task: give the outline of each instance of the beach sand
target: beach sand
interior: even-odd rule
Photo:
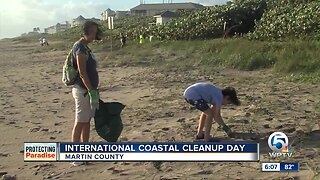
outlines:
[[[315,111],[320,104],[319,99],[320,88],[318,84],[302,84],[295,82],[291,82],[268,71],[240,71],[224,69],[214,72],[209,76],[204,76],[202,72],[195,70],[181,74],[174,71],[163,73],[155,73],[152,69],[139,67],[119,67],[99,68],[101,97],[105,101],[119,101],[126,105],[122,115],[124,127],[120,140],[124,142],[182,141],[189,142],[193,141],[198,120],[199,112],[189,106],[182,97],[183,90],[192,83],[200,81],[210,81],[219,86],[234,86],[238,91],[242,104],[239,108],[231,106],[223,108],[222,113],[224,119],[236,133],[237,139],[259,141],[261,148],[261,162],[269,162],[267,140],[271,132],[280,131],[286,133],[294,149],[293,158],[282,160],[289,162],[295,161],[300,162],[300,171],[291,173],[261,172],[260,163],[256,162],[120,162],[92,162],[87,165],[75,167],[66,162],[57,162],[47,163],[23,161],[23,142],[51,142],[70,141],[74,118],[74,103],[70,88],[64,86],[61,80],[62,68],[67,52],[54,50],[40,53],[38,43],[24,43],[8,40],[0,42],[0,71],[2,75],[0,82],[1,95],[0,102],[0,178],[2,174],[16,175],[18,180],[29,179],[104,179],[108,180],[113,179],[218,179],[295,179],[308,180],[314,178],[319,180],[320,164],[320,117]],[[215,137],[224,140],[228,139],[214,122],[212,132]],[[99,142],[103,141],[92,129],[90,141]],[[98,59],[102,56],[97,54]]]

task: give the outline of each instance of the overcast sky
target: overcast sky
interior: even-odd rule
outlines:
[[[108,8],[115,10],[129,10],[140,3],[140,0],[5,0],[0,3],[0,39],[8,37],[14,37],[33,30],[34,27],[40,27],[42,33],[43,29],[59,22],[69,21],[77,16],[82,15],[86,18],[91,18],[93,17],[100,18],[101,12]],[[226,2],[228,0],[173,0],[173,2],[193,2],[205,5],[221,4]],[[146,3],[162,3],[164,0],[145,0]]]

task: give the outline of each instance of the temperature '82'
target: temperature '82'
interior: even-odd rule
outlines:
[[[293,170],[291,169],[295,166],[292,164],[285,164],[284,168],[286,169],[284,170]]]

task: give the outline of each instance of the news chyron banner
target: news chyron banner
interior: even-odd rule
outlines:
[[[163,142],[147,143],[64,143],[24,143],[24,161],[105,161],[259,161],[259,143],[246,142],[244,143],[239,142],[233,143],[175,143],[172,142],[168,143]]]

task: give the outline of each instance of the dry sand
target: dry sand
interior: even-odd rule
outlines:
[[[231,70],[218,71],[209,76],[202,75],[203,73],[195,70],[181,74],[175,72],[165,73],[153,73],[151,69],[136,67],[99,68],[101,79],[101,95],[103,100],[110,101],[118,101],[128,105],[123,112],[124,131],[119,141],[143,141],[147,142],[158,141],[192,141],[194,136],[199,113],[183,101],[182,94],[185,87],[194,82],[207,80],[220,86],[230,85],[236,87],[243,103],[241,107],[226,107],[222,111],[225,120],[237,134],[237,138],[260,141],[261,145],[261,162],[269,162],[267,141],[268,135],[275,131],[281,131],[287,134],[290,142],[294,143],[294,158],[285,161],[300,161],[300,171],[292,173],[276,173],[260,172],[260,164],[255,162],[248,163],[234,162],[226,163],[210,162],[166,162],[162,163],[142,162],[127,162],[123,163],[101,162],[93,162],[85,166],[73,167],[68,163],[49,163],[31,162],[27,163],[23,161],[23,142],[30,141],[52,142],[69,141],[74,120],[74,104],[70,88],[65,87],[61,81],[61,67],[67,52],[51,50],[43,53],[36,49],[40,48],[38,43],[31,44],[8,41],[0,41],[1,94],[0,103],[0,176],[6,173],[17,176],[17,179],[107,179],[224,179],[300,179],[304,180],[315,179],[320,179],[319,172],[320,137],[319,122],[320,116],[314,111],[320,105],[319,100],[320,87],[316,85],[300,84],[289,82],[266,71],[243,72]],[[222,139],[227,139],[223,133],[213,124],[213,135]],[[102,141],[93,130],[89,141]]]

